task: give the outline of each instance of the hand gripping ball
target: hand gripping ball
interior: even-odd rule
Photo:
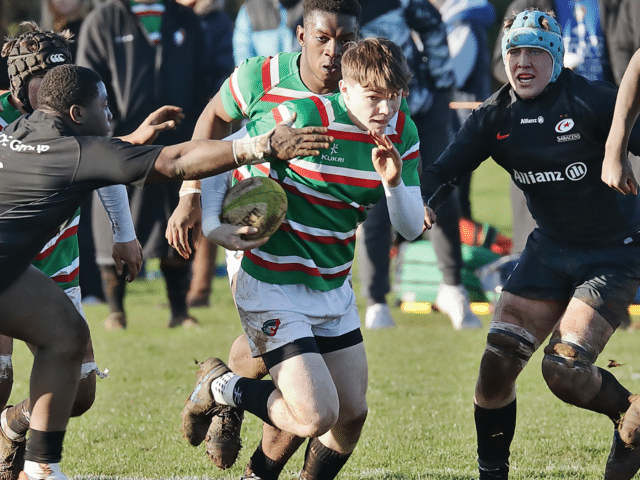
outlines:
[[[247,240],[256,240],[272,235],[279,227],[285,216],[288,205],[286,194],[282,187],[275,181],[266,177],[249,177],[239,182],[228,190],[224,198],[220,218],[221,222],[241,226],[253,226],[259,230],[255,233],[242,236]]]

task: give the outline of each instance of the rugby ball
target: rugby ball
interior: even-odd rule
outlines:
[[[285,216],[288,205],[287,197],[282,187],[275,181],[266,177],[249,177],[239,182],[228,190],[223,200],[222,209],[220,217],[221,222],[241,226],[252,226],[257,228],[258,232],[248,235],[242,235],[245,240],[256,240],[272,235],[281,224]]]

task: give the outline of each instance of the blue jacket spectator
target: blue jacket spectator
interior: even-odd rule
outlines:
[[[295,23],[299,18],[292,9],[300,2],[295,1],[281,2],[277,0],[247,0],[240,9],[237,16],[233,36],[233,52],[236,66],[248,58],[259,56],[271,56],[281,52],[288,52],[295,51],[300,49],[295,37]],[[288,8],[290,3],[293,8]]]
[[[407,100],[412,114],[428,112],[433,103],[433,90],[450,90],[454,85],[454,74],[450,61],[446,28],[436,7],[428,1],[420,0],[392,0],[383,2],[372,0],[361,0],[362,11],[361,32],[363,37],[380,36],[388,38],[401,46],[414,76],[409,86],[410,94]],[[410,33],[413,29],[415,36]]]

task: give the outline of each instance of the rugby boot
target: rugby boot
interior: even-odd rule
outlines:
[[[604,480],[630,480],[640,468],[640,448],[635,448],[626,444],[621,440],[619,431],[615,429],[611,451],[606,463]]]
[[[213,417],[228,406],[217,404],[214,400],[211,391],[211,384],[213,380],[231,371],[219,358],[210,358],[199,364],[199,369],[196,375],[197,382],[195,387],[186,402],[181,414],[182,415],[181,430],[184,437],[191,445],[196,446],[200,445],[205,438]]]
[[[24,435],[15,440],[8,437],[3,428],[0,427],[0,480],[16,480],[24,465],[24,458],[26,443]],[[6,406],[2,413],[2,417],[6,417],[6,411],[9,406]]]
[[[232,467],[237,458],[241,448],[241,440],[240,435],[244,412],[243,410],[229,406],[221,406],[218,412],[213,416],[206,435],[205,442],[208,457],[217,467],[223,470]]]
[[[624,414],[619,424],[620,439],[627,445],[636,448],[640,447],[640,395],[632,395],[629,397],[630,405]]]

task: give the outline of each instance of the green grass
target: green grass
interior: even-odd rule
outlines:
[[[169,316],[161,280],[137,281],[129,288],[126,303],[130,327],[124,332],[104,332],[101,322],[108,312],[105,306],[86,307],[99,367],[109,369],[109,378],[98,381],[97,398],[93,408],[83,416],[70,421],[65,443],[63,470],[75,478],[143,478],[238,479],[261,435],[260,423],[248,414],[242,432],[244,447],[236,466],[224,472],[217,469],[205,457],[204,447],[192,448],[179,436],[180,411],[193,386],[196,361],[212,356],[227,358],[229,346],[241,330],[226,280],[217,278],[214,287],[213,307],[192,311],[203,324],[198,330],[166,329]],[[399,327],[388,331],[363,331],[370,367],[369,416],[359,445],[339,477],[346,479],[399,480],[419,479],[454,480],[476,478],[475,436],[472,407],[472,396],[479,362],[484,346],[486,331],[453,332],[447,318],[440,314],[412,315],[393,309]],[[594,413],[567,406],[549,394],[540,372],[541,354],[539,350],[518,380],[518,425],[512,451],[512,479],[601,479],[613,429],[609,421]],[[474,207],[477,218],[496,224],[508,234],[510,218],[506,176],[498,172],[494,164],[486,163],[474,178]],[[640,333],[617,332],[597,363],[604,367],[611,358],[624,365],[612,371],[631,391],[640,391],[637,345]],[[23,346],[17,346],[14,358],[16,377],[12,402],[21,400],[26,393],[31,357]],[[302,463],[302,449],[293,458],[280,478],[287,480],[295,477]],[[491,318],[484,316],[485,328]]]

